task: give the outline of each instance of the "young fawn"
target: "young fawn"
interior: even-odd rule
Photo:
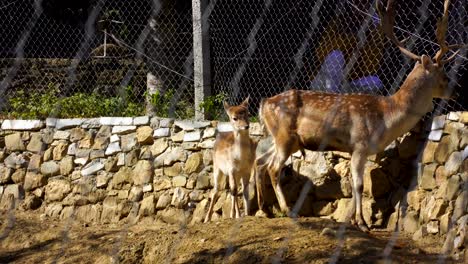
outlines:
[[[213,180],[214,188],[212,191],[210,205],[204,222],[210,221],[213,211],[213,207],[219,197],[219,188],[221,177],[228,177],[231,196],[231,207],[230,218],[239,218],[240,214],[236,196],[239,182],[241,181],[243,192],[243,196],[245,215],[249,215],[248,193],[250,176],[256,172],[254,168],[256,144],[249,136],[249,119],[248,106],[249,96],[239,105],[237,106],[231,106],[224,102],[224,108],[230,120],[233,130],[232,132],[219,132],[215,141],[213,157]]]
[[[283,194],[279,180],[279,174],[289,156],[298,150],[306,149],[318,151],[337,150],[351,153],[352,199],[352,205],[349,216],[355,216],[355,220],[360,229],[366,231],[367,227],[363,219],[362,211],[363,175],[367,156],[383,151],[386,146],[398,137],[411,129],[421,118],[426,113],[432,110],[432,98],[448,98],[451,92],[448,88],[448,79],[444,71],[443,64],[454,58],[454,54],[445,60],[443,56],[451,49],[461,45],[447,45],[445,41],[445,33],[447,29],[448,0],[445,1],[443,18],[438,22],[436,35],[440,48],[433,60],[427,55],[419,56],[406,49],[393,33],[394,15],[393,1],[389,0],[386,9],[377,0],[383,30],[392,43],[398,47],[405,55],[417,62],[398,91],[394,94],[389,96],[378,96],[358,94],[335,94],[296,90],[287,91],[262,101],[259,113],[260,117],[269,133],[273,137],[274,146],[259,163],[258,172],[260,180],[265,169],[268,173],[282,212],[290,213]],[[259,206],[262,210],[262,201],[259,200]]]

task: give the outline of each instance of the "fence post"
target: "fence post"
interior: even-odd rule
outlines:
[[[209,113],[205,113],[205,111],[198,106],[211,94],[211,76],[210,55],[208,23],[207,17],[203,17],[203,13],[206,9],[209,0],[192,0],[193,42],[194,74],[193,72],[194,80],[194,87],[195,119],[200,120],[209,118]]]

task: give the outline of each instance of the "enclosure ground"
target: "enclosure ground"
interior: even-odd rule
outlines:
[[[123,263],[270,263],[279,260],[275,263],[327,263],[335,252],[338,245],[343,241],[343,246],[337,263],[384,263],[381,254],[389,241],[391,233],[384,231],[373,231],[368,234],[362,232],[351,226],[346,226],[345,240],[337,239],[341,224],[327,219],[313,218],[300,218],[295,221],[289,218],[278,218],[270,219],[264,218],[246,217],[240,220],[222,220],[215,222],[185,226],[165,224],[151,218],[142,219],[137,224],[130,226],[123,224],[95,225],[90,226],[76,221],[60,221],[42,218],[36,213],[17,212],[13,215],[2,212],[1,217],[0,263],[113,263],[115,259]],[[391,256],[392,263],[435,263],[440,259],[439,252],[444,239],[437,237],[430,237],[418,243],[400,234],[394,245]],[[452,263],[450,259],[445,259],[443,263]]]

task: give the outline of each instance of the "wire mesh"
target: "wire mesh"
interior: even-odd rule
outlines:
[[[0,18],[3,22],[0,31],[2,79],[2,101],[0,105],[2,116],[14,118],[77,117],[108,116],[132,116],[145,114],[145,102],[151,103],[151,110],[161,116],[191,117],[193,113],[193,84],[184,80],[192,80],[191,71],[186,69],[192,67],[192,18],[190,1],[154,1],[150,0],[120,1],[74,1],[66,2],[51,0],[29,1],[11,1],[0,8]],[[170,102],[178,103],[169,114]],[[150,95],[147,91],[147,83],[154,88]]]
[[[215,93],[224,93],[234,101],[239,102],[249,94],[258,102],[262,98],[271,96],[290,88],[306,89],[338,93],[367,93],[381,95],[393,94],[398,88],[407,74],[413,67],[414,63],[405,58],[398,49],[387,40],[380,29],[380,21],[375,9],[375,1],[252,1],[226,1],[218,3],[210,19],[211,30],[212,54],[214,66],[213,80]],[[399,39],[408,38],[405,45],[416,54],[434,56],[439,47],[436,43],[435,34],[436,19],[442,15],[442,1],[397,1],[396,34]],[[444,106],[443,111],[466,109],[466,97],[460,84],[463,74],[467,68],[466,48],[447,69],[451,86],[458,98],[450,101]],[[467,7],[466,1],[454,1],[450,10],[449,24],[447,36],[448,43],[467,43],[466,17]],[[243,73],[241,78],[237,77],[238,72],[242,67]]]

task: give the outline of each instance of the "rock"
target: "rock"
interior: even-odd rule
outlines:
[[[189,175],[193,173],[199,172],[202,167],[203,163],[203,157],[202,153],[198,152],[190,155],[185,163],[184,169],[184,173]]]
[[[448,158],[451,153],[456,151],[458,146],[459,141],[460,141],[457,135],[452,134],[450,135],[443,136],[435,152],[435,159],[439,164],[443,164]]]
[[[183,142],[181,145],[181,147],[185,150],[193,151],[197,151],[200,150],[199,144],[201,143],[195,142]]]
[[[104,199],[103,204],[101,218],[101,222],[104,223],[114,223],[119,221],[120,219],[120,210],[118,210],[118,206],[117,197],[109,196]]]
[[[85,149],[93,148],[91,147],[95,144],[94,139],[94,131],[89,131],[89,132],[85,134],[85,135],[79,142],[79,147]]]
[[[47,204],[45,208],[45,214],[50,217],[54,218],[58,218],[59,217],[61,212],[63,208],[62,204],[58,203],[54,203],[50,204]]]
[[[419,184],[422,189],[427,190],[431,190],[435,188],[436,186],[436,182],[434,176],[435,171],[438,165],[434,163],[431,164],[425,165],[424,164],[423,172]]]
[[[341,187],[341,182],[337,179],[325,178],[324,176],[324,182],[320,182],[315,185],[315,189],[314,192],[317,199],[322,200],[337,199],[344,198]]]
[[[419,229],[420,225],[419,224],[419,217],[417,213],[413,211],[410,211],[406,213],[406,215],[403,220],[403,230],[411,234],[415,232]]]
[[[109,140],[111,133],[111,128],[108,126],[101,126],[101,127],[97,133],[95,139],[94,138],[94,143],[92,147],[94,149],[106,149],[107,146],[109,142]]]
[[[13,172],[14,171],[10,168],[6,167],[2,165],[0,165],[0,183],[3,184],[7,183],[11,180],[11,176]]]
[[[181,128],[182,130],[189,131],[193,131],[193,130],[207,127],[211,124],[210,123],[209,121],[202,121],[184,120],[175,120],[174,125],[177,127]]]
[[[179,176],[182,172],[182,163],[176,163],[171,166],[164,169],[164,175],[166,175],[172,177]]]
[[[99,188],[105,188],[108,184],[109,180],[113,177],[106,172],[102,171],[101,171],[97,173],[96,182],[96,187]]]
[[[460,177],[457,175],[453,175],[455,176],[450,177],[448,181],[447,182],[447,187],[445,197],[444,197],[446,201],[450,201],[455,199],[457,195],[458,191],[460,187]]]
[[[73,158],[70,156],[65,156],[60,162],[60,174],[63,175],[68,175],[72,173],[74,169],[74,165]]]
[[[121,151],[120,144],[119,142],[111,142],[110,144],[109,142],[107,149],[106,147],[105,155],[107,155],[108,156],[113,155]]]
[[[461,152],[454,152],[452,153],[451,153],[447,161],[444,166],[445,168],[445,174],[446,172],[447,177],[455,174],[458,172],[463,162],[463,153]]]
[[[77,145],[76,143],[72,143],[68,146],[67,155],[69,155],[74,156],[76,153]]]
[[[144,193],[151,192],[153,191],[153,185],[151,184],[145,184],[142,189]]]
[[[457,220],[466,213],[468,201],[468,189],[465,188],[458,196],[455,202],[455,205],[453,213],[453,219],[457,219]]]
[[[313,202],[312,205],[313,214],[316,216],[324,216],[331,215],[334,211],[335,209],[334,204],[333,202],[323,201],[316,201],[318,202]]]
[[[163,153],[167,149],[169,145],[167,139],[163,138],[159,139],[157,139],[153,144],[150,149],[151,152],[153,157],[156,157]]]
[[[425,164],[431,163],[435,161],[435,156],[434,158],[435,152],[436,148],[437,150],[438,143],[431,141],[427,141],[427,143],[423,151],[422,158],[422,163]]]
[[[428,234],[426,226],[421,226],[420,228],[415,231],[412,237],[413,240],[416,241],[422,240],[425,236],[426,238]]]
[[[46,145],[43,141],[42,139],[42,135],[38,133],[34,133],[36,134],[32,134],[31,139],[29,143],[26,148],[29,151],[35,153],[41,153],[46,149]]]
[[[183,189],[179,187],[177,187],[174,189],[174,193],[172,197],[171,205],[175,206],[177,208],[183,208],[188,202],[188,196],[187,192]]]
[[[157,139],[170,136],[170,128],[157,128],[159,129],[155,129],[153,135],[154,138]]]
[[[172,182],[170,178],[166,176],[158,176],[160,177],[155,177],[154,182],[154,191],[157,191],[166,190],[172,187]]]
[[[12,209],[17,207],[18,201],[18,200],[22,200],[24,198],[25,194],[23,187],[19,184],[9,184],[11,185],[6,185],[1,196],[0,207],[0,209],[7,210]]]
[[[56,140],[68,140],[70,137],[70,132],[68,131],[56,130],[53,135],[53,139]]]
[[[165,192],[160,196],[156,205],[156,209],[161,210],[159,209],[163,209],[167,207],[171,204],[172,198],[171,194],[169,192]]]
[[[113,188],[121,188],[124,184],[129,183],[133,183],[133,172],[131,168],[125,167],[121,167],[117,173],[116,173],[112,179],[112,184]]]
[[[184,137],[185,133],[185,131],[181,131],[177,133],[176,133],[171,136],[171,140],[175,143],[179,143],[183,142]]]
[[[129,152],[125,154],[125,166],[131,167],[135,165],[139,160],[138,158],[140,153],[140,149],[134,149]],[[119,166],[119,161],[118,164]],[[119,157],[120,159],[120,156]]]
[[[11,178],[14,183],[22,184],[24,181],[26,173],[26,169],[22,168],[18,168],[11,176]],[[0,177],[0,183],[1,181],[1,176]],[[0,175],[1,175],[1,171],[0,171]],[[1,167],[0,169],[1,170]]]
[[[447,233],[449,229],[450,217],[450,213],[446,213],[440,217],[440,232],[441,234],[445,234]]]
[[[1,124],[1,129],[4,130],[38,130],[44,127],[44,125],[43,121],[39,120],[4,120]]]
[[[376,164],[372,163],[368,163],[368,164],[365,168],[363,180],[363,192],[368,195],[372,197],[379,198],[385,196],[390,191],[392,187],[385,172]]]
[[[446,121],[446,117],[445,115],[441,115],[433,118],[431,126],[431,130],[434,130],[443,129],[445,125]]]
[[[53,160],[58,161],[62,159],[66,154],[68,150],[68,144],[65,142],[61,142],[56,146],[55,146],[52,153],[53,157],[52,156]]]
[[[143,145],[153,144],[153,140],[154,141],[152,136],[153,132],[153,129],[149,126],[142,126],[137,129],[136,136],[138,142]]]
[[[92,204],[94,205],[86,205],[77,207],[76,211],[75,212],[76,219],[82,222],[89,223],[94,223],[98,222],[101,218],[102,205],[96,204]]]
[[[33,171],[28,171],[25,176],[24,187],[24,189],[28,191],[37,188],[44,186],[47,184],[47,176],[44,175]]]
[[[159,120],[159,126],[163,128],[170,128],[174,123],[174,119],[170,118],[164,118]]]
[[[57,162],[53,161],[46,161],[48,162],[44,162],[41,166],[41,173],[47,176],[54,176],[59,174],[60,172],[60,167]]]
[[[139,117],[134,117],[133,120],[133,125],[145,125],[149,124],[150,121],[149,116],[137,116]]]
[[[5,146],[6,150],[13,151],[21,151],[25,150],[25,146],[23,141],[22,138],[21,133],[15,133],[5,136]]]
[[[185,187],[187,182],[187,178],[184,176],[175,176],[172,180],[172,185],[175,187]]]
[[[128,196],[128,200],[133,201],[131,202],[136,202],[141,201],[141,200],[143,197],[143,191],[142,187],[138,186],[132,186],[132,187]]]
[[[193,213],[192,219],[190,223],[190,224],[194,224],[203,222],[205,215],[207,211],[209,202],[208,199],[205,199],[200,202],[197,205]]]
[[[112,134],[117,134],[121,135],[135,132],[137,128],[135,125],[128,125],[126,126],[114,126],[112,129]]]
[[[449,112],[447,116],[447,119],[453,121],[458,121],[460,117],[460,112]]]
[[[27,160],[26,160],[24,155],[22,154],[11,153],[11,154],[6,157],[4,161],[4,164],[8,167],[14,169],[19,168],[26,167],[27,163]]]
[[[428,216],[430,220],[436,220],[445,213],[445,211],[448,205],[443,199],[436,199],[435,202],[428,204],[427,208],[428,212]]]
[[[403,138],[399,145],[398,150],[399,157],[403,159],[408,159],[417,155],[418,153],[420,143],[421,144],[420,140],[418,140],[419,135],[415,134],[416,133],[411,133],[408,137],[408,135]]]
[[[439,233],[439,223],[436,221],[430,221],[427,225],[426,229],[429,234],[435,234]]]
[[[336,237],[336,233],[337,233],[336,231],[330,228],[326,227],[321,231],[320,236],[325,237],[332,237],[332,238]]]
[[[351,203],[351,199],[349,198],[346,198],[338,200],[338,205],[337,203],[336,209],[332,216],[332,218],[339,222],[345,222],[348,214]]]
[[[211,127],[209,127],[204,129],[202,137],[203,139],[212,138],[215,136],[216,132],[215,128]]]
[[[52,155],[53,147],[51,147],[47,149],[44,153],[43,157],[43,161],[48,161],[52,159]]]
[[[125,126],[132,125],[133,123],[133,118],[131,117],[100,117],[100,124],[103,126]]]
[[[75,142],[79,141],[84,138],[86,134],[85,130],[81,128],[75,127],[76,128],[72,128],[69,133],[69,139],[71,142]]]
[[[464,111],[465,112],[462,112],[461,111],[459,120],[461,123],[468,124],[468,112]]]
[[[443,130],[434,130],[430,132],[428,136],[428,139],[432,141],[439,142],[442,137],[443,133]]]
[[[204,149],[213,149],[215,144],[215,140],[214,138],[210,138],[206,140],[205,140],[198,144],[198,147]]]
[[[155,211],[155,208],[154,195],[149,195],[142,200],[140,209],[139,214],[141,216],[150,216],[154,215]]]
[[[45,200],[50,203],[50,202],[59,201],[63,200],[67,194],[71,192],[71,185],[69,181],[68,180],[60,179],[55,179],[57,180],[53,180],[49,181],[46,187],[45,192]]]
[[[39,197],[35,195],[27,195],[21,206],[24,210],[35,210],[39,208],[42,204],[42,199]]]
[[[146,160],[142,160],[138,161],[133,170],[133,183],[137,185],[143,185],[147,183],[152,182],[153,173],[153,169],[150,161]]]
[[[121,148],[123,152],[128,152],[135,148],[137,145],[137,140],[135,132],[130,134],[121,136]]]
[[[195,189],[201,190],[205,190],[208,189],[212,187],[210,183],[210,176],[208,175],[198,175],[196,183]]]
[[[165,210],[158,211],[157,216],[158,217],[163,221],[170,224],[176,224],[183,225],[187,224],[188,219],[189,217],[189,213],[182,209],[172,208],[168,207],[170,208],[163,209]]]
[[[107,158],[104,164],[104,167],[107,172],[115,172],[119,170],[118,161],[118,159],[114,157],[111,157]]]
[[[412,208],[417,212],[420,210],[421,206],[421,204],[425,196],[425,192],[423,190],[417,189],[416,190],[410,191],[407,194],[407,201],[408,205]]]
[[[95,174],[99,171],[103,169],[105,165],[104,164],[105,160],[103,159],[98,159],[91,161],[89,164],[82,168],[81,173],[82,176],[87,176]]]
[[[200,141],[201,137],[201,132],[197,130],[197,131],[190,132],[184,133],[183,140],[183,142],[196,142]]]

